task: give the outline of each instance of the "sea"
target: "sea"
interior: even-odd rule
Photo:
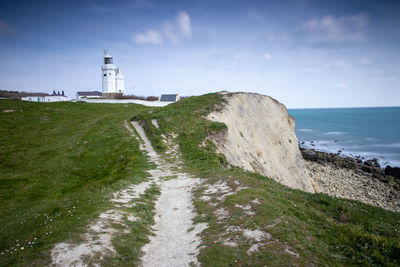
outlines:
[[[301,147],[312,148],[320,151],[334,153],[339,153],[344,156],[360,157],[364,160],[376,158],[383,168],[388,165],[394,167],[400,167],[400,107],[369,107],[367,108],[328,108],[306,109],[289,109],[288,113],[295,118],[295,131]]]

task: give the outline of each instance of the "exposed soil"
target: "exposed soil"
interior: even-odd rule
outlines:
[[[152,184],[156,183],[160,177],[153,174],[149,180],[138,184],[131,185],[127,188],[114,193],[111,201],[114,204],[112,209],[107,210],[100,214],[98,218],[88,226],[87,232],[82,236],[83,242],[79,244],[71,242],[64,242],[56,244],[51,252],[52,262],[52,266],[86,266],[88,262],[95,264],[99,264],[105,255],[111,255],[116,253],[112,245],[112,239],[116,234],[129,232],[126,226],[125,220],[132,221],[136,220],[133,214],[126,212],[124,208],[133,206],[140,197]],[[127,129],[133,136],[133,131],[126,122],[125,125]],[[154,154],[150,153],[152,161],[156,160]],[[119,225],[118,229],[113,226]]]
[[[174,179],[160,180],[159,185],[162,193],[156,203],[156,213],[154,229],[154,236],[150,236],[150,242],[142,248],[144,253],[142,260],[142,266],[180,266],[199,265],[197,259],[198,249],[201,241],[198,235],[208,226],[204,223],[195,225],[192,220],[196,216],[192,201],[192,189],[200,183],[200,179],[192,177],[188,174],[172,171],[174,169],[179,169],[179,155],[178,148],[172,140],[165,138],[164,141],[169,149],[166,154],[173,159],[173,163],[167,163],[162,159],[158,157],[154,161],[164,173],[163,176],[178,177]],[[134,127],[146,144],[145,148],[149,155],[156,155],[141,126],[137,122],[133,122]],[[155,120],[151,123],[158,125]]]
[[[274,99],[270,97],[257,94],[247,93],[234,93],[224,95],[226,102],[222,108],[217,108],[205,117],[209,120],[216,122],[222,122],[227,126],[227,130],[216,134],[212,133],[207,137],[217,146],[217,152],[223,154],[229,164],[243,168],[245,170],[258,173],[264,176],[267,176],[289,187],[302,190],[308,192],[314,192],[312,181],[307,174],[301,154],[298,147],[297,138],[294,131],[294,119],[288,114],[285,106]]]
[[[228,181],[222,181],[220,180],[210,184],[203,184],[204,191],[202,192],[203,196],[199,199],[205,202],[213,208],[215,207],[214,214],[217,218],[218,222],[224,225],[225,230],[216,235],[215,239],[221,242],[224,246],[231,247],[237,247],[245,241],[246,243],[251,245],[247,252],[248,255],[257,252],[261,249],[270,246],[280,249],[281,253],[296,258],[300,257],[298,253],[294,252],[292,247],[276,238],[274,238],[272,234],[268,232],[268,230],[282,223],[282,220],[278,218],[274,220],[273,224],[267,225],[261,228],[255,229],[248,229],[241,226],[232,225],[231,214],[224,204],[226,197],[239,193],[240,191],[248,188],[240,183],[239,181],[233,179]],[[261,204],[260,199],[256,198],[246,204],[241,204],[235,203],[233,207],[241,209],[246,216],[251,217],[256,215],[254,209]]]
[[[161,194],[155,204],[156,214],[153,235],[149,237],[150,241],[143,249],[142,266],[180,266],[199,265],[197,258],[201,241],[198,235],[208,226],[204,223],[194,224],[192,220],[196,216],[192,201],[192,190],[200,183],[200,179],[173,170],[179,169],[179,155],[178,148],[172,140],[164,140],[170,150],[165,154],[173,159],[173,163],[168,163],[155,152],[142,127],[138,122],[131,122],[143,143],[139,147],[149,155],[151,161],[157,165],[156,169],[149,171],[151,177],[142,183],[130,186],[113,194],[113,208],[101,213],[99,217],[89,225],[87,231],[81,238],[85,241],[78,244],[71,242],[63,242],[56,245],[51,252],[53,266],[76,266],[99,265],[106,255],[112,255],[116,253],[112,245],[112,239],[117,237],[118,233],[130,233],[124,221],[135,221],[136,217],[125,209],[134,206],[147,189],[155,183],[160,189]],[[126,122],[125,127],[134,135],[132,128]],[[115,225],[120,225],[116,229]]]

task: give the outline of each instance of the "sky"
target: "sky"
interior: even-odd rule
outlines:
[[[108,49],[125,78],[126,93],[144,96],[177,93],[184,96],[198,95],[225,90],[251,92],[272,96],[290,108],[381,106],[400,106],[400,1],[350,0],[343,1],[289,0],[272,1],[264,0],[229,1],[225,0],[129,0],[104,1],[100,0],[68,0],[35,1],[1,0],[0,8],[0,89],[50,93],[54,90],[64,90],[67,95],[74,98],[77,91],[101,91],[101,65],[103,61],[103,50]]]

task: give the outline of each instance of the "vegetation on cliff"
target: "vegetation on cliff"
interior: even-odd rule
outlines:
[[[214,184],[225,180],[231,188],[235,188],[234,181],[247,188],[228,196],[220,203],[215,201],[212,205],[200,199],[204,194],[204,190],[199,189],[195,203],[199,213],[197,222],[207,222],[210,227],[203,232],[204,248],[200,251],[199,260],[206,266],[247,265],[278,265],[294,263],[302,265],[316,264],[321,265],[365,264],[370,265],[395,265],[400,264],[398,256],[400,252],[400,214],[363,204],[359,202],[331,197],[324,194],[312,194],[288,188],[269,178],[233,167],[228,167],[223,156],[216,153],[214,145],[206,140],[208,133],[227,129],[224,124],[206,120],[205,116],[224,101],[219,95],[211,94],[185,99],[150,113],[143,114],[137,118],[146,121],[148,134],[159,151],[164,150],[160,135],[174,133],[184,160],[184,170],[204,178],[206,184]],[[252,244],[245,238],[227,230],[231,226],[267,230],[276,241],[262,246],[255,253],[248,253]],[[250,204],[257,199],[261,204],[251,209],[255,214],[251,215],[240,207]],[[284,252],[286,244],[299,254],[298,258]],[[230,215],[226,218],[217,215],[222,207]],[[159,129],[150,122],[155,118],[159,125]],[[231,248],[224,240],[235,241]],[[273,227],[274,223],[280,221]]]
[[[2,226],[0,233],[1,253],[12,247],[18,249],[12,254],[0,255],[0,265],[34,265],[46,261],[53,244],[79,234],[93,217],[105,209],[112,192],[129,182],[136,183],[146,177],[145,169],[151,168],[145,157],[139,150],[139,142],[124,129],[123,122],[132,118],[144,122],[146,132],[154,146],[161,154],[165,151],[163,136],[177,136],[174,140],[179,146],[183,162],[181,168],[185,171],[203,179],[203,185],[196,190],[194,202],[198,215],[194,221],[208,223],[208,228],[201,233],[203,242],[198,259],[204,266],[251,265],[353,265],[357,264],[374,265],[399,265],[400,243],[400,214],[363,204],[359,202],[331,197],[323,194],[312,194],[288,188],[266,177],[229,166],[223,156],[215,152],[215,146],[205,138],[211,133],[226,130],[225,124],[205,120],[205,116],[225,101],[218,94],[210,94],[197,97],[191,97],[162,108],[151,108],[133,104],[123,105],[72,103],[31,103],[0,99],[0,110],[14,110],[15,112],[0,113],[0,165],[0,197],[1,201],[0,218]],[[205,200],[207,188],[219,184],[231,189],[225,192],[217,191]],[[245,232],[239,229],[247,229],[256,233],[262,230],[264,240],[257,238],[249,239]],[[110,265],[127,265],[131,263],[122,256],[123,251],[118,250],[120,260]],[[157,120],[159,128],[153,124],[151,120]]]

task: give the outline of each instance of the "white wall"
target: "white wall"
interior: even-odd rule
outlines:
[[[111,64],[104,64],[102,67],[102,93],[114,93],[116,92],[115,73],[116,69],[115,65]]]
[[[117,75],[116,79],[115,83],[116,81],[116,89],[117,93],[125,93],[124,81],[124,77],[120,74],[118,75]]]
[[[101,98],[101,96],[88,96],[84,95],[80,96],[76,95],[76,99],[79,101],[83,100],[81,99],[92,98]]]
[[[26,101],[39,102],[57,102],[72,101],[72,99],[68,97],[64,96],[26,96],[28,97],[23,97],[20,99]]]
[[[89,103],[111,103],[115,104],[128,103],[132,103],[139,104],[147,106],[165,106],[175,102],[166,102],[152,101],[148,101],[133,99],[82,99],[80,100]]]

